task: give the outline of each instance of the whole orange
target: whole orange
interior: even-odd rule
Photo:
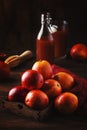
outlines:
[[[25,104],[29,107],[36,110],[41,110],[45,109],[48,105],[49,103],[49,99],[47,95],[45,95],[47,94],[40,90],[32,90],[26,95],[25,100]]]
[[[73,59],[78,60],[82,60],[82,61],[87,59],[87,46],[85,44],[81,43],[76,43],[78,44],[73,45],[70,51],[70,54]]]
[[[8,100],[14,102],[12,101],[17,102],[23,102],[24,104],[25,98],[26,96],[29,91],[28,89],[24,88],[21,86],[16,86],[12,87],[9,91],[8,96]]]
[[[76,108],[77,110],[78,104],[78,97],[74,94],[70,92],[65,92],[61,94],[55,99],[55,107],[58,111],[59,112],[65,114],[70,114],[74,112],[75,112]]]
[[[33,70],[35,70],[42,74],[45,80],[51,78],[53,73],[51,65],[48,61],[44,60],[39,60],[41,61],[37,61],[33,64],[32,69]]]
[[[21,77],[21,81],[22,87],[29,89],[27,90],[40,89],[41,88],[44,82],[44,80],[42,74],[41,74],[38,72],[34,70],[30,69],[27,70],[23,73]]]
[[[75,81],[73,76],[70,74],[66,72],[59,72],[55,74],[53,78],[59,82],[61,86],[63,91],[67,91],[71,89],[74,84]]]
[[[55,98],[62,92],[62,88],[59,82],[53,79],[49,79],[45,80],[45,81],[41,89],[43,91],[47,94],[50,99],[54,99]]]

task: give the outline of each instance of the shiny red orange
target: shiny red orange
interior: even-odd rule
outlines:
[[[76,44],[71,47],[70,54],[73,59],[83,61],[87,59],[87,45],[86,45],[82,43],[78,43]]]

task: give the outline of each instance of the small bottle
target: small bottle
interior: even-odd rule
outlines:
[[[54,61],[54,40],[52,34],[50,32],[50,20],[49,20],[46,18],[45,17],[43,13],[41,16],[41,28],[38,34],[36,41],[36,60],[46,60],[52,64]]]
[[[60,25],[53,25],[52,23],[52,19],[49,12],[47,14],[47,20],[48,18],[50,22],[51,20],[50,25],[50,31],[54,39],[55,46],[54,49],[54,54],[55,58],[65,58],[66,56],[67,42],[68,44],[67,40],[68,42],[68,24],[66,20],[63,20],[61,27]]]
[[[55,42],[55,58],[61,58],[62,59],[66,57],[67,41],[68,41],[68,23],[64,20],[62,25],[60,26],[61,27],[57,26],[56,30],[54,30],[52,34]],[[54,26],[53,25],[53,27],[54,27]],[[58,29],[58,27],[59,27],[59,28]]]

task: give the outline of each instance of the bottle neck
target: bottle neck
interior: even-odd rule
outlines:
[[[47,12],[47,18],[46,18],[48,22],[49,26],[49,30],[51,34],[57,31],[58,27],[57,25],[53,25],[52,23],[52,19],[50,14],[51,13]]]
[[[42,15],[41,18],[41,28],[38,35],[37,39],[40,40],[42,38],[47,39],[45,38],[49,37],[50,33],[50,28],[49,21],[46,20],[48,19],[44,19],[44,15]]]

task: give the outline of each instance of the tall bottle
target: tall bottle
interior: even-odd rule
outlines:
[[[46,60],[52,64],[54,61],[54,40],[52,34],[50,32],[50,20],[46,19],[44,14],[42,14],[41,17],[41,28],[38,34],[36,41],[36,59],[39,60]]]

